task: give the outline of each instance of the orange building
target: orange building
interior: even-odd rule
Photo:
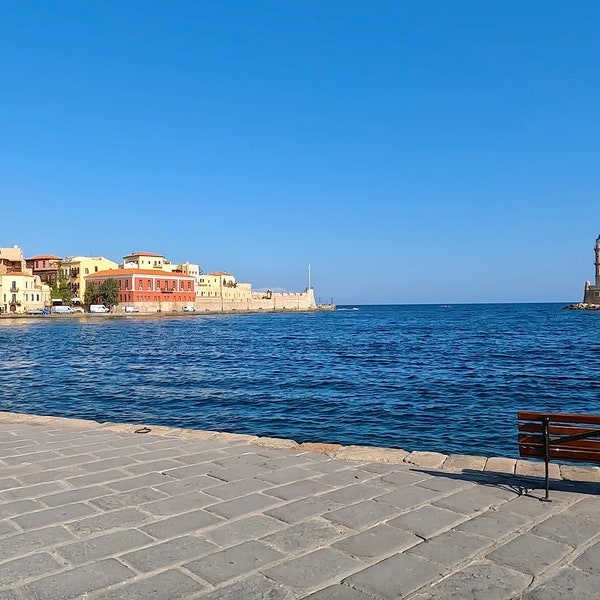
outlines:
[[[196,282],[195,277],[177,273],[172,273],[154,269],[143,269],[128,268],[124,269],[107,270],[85,276],[86,284],[93,282],[99,284],[108,279],[113,279],[117,281],[119,288],[119,302],[137,305],[146,305],[168,303],[180,303],[193,304],[196,299]]]

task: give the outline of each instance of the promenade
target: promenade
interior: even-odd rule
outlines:
[[[291,441],[212,432],[113,424],[0,413],[0,600],[130,599],[277,600],[379,600],[402,599],[540,600],[594,598],[600,589],[600,479],[598,468],[553,467],[552,504],[538,501],[543,494],[540,463],[360,447],[295,443]]]

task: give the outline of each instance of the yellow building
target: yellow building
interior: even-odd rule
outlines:
[[[129,268],[142,269],[163,269],[163,266],[168,263],[163,255],[159,255],[154,253],[144,252],[135,252],[127,256],[123,257],[123,261],[121,268],[125,269]]]
[[[42,284],[39,276],[33,275],[32,270],[27,268],[22,249],[16,245],[10,248],[0,248],[0,313],[23,313],[28,310],[44,308],[50,304],[50,287]]]
[[[171,273],[178,273],[195,277],[197,278],[200,272],[200,265],[187,262],[182,264],[172,263],[162,255],[146,252],[135,252],[127,256],[123,257],[123,261],[121,268],[125,269],[129,268],[142,269],[156,269]]]
[[[49,286],[41,283],[39,276],[35,276],[27,273],[17,272],[8,273],[0,275],[0,312],[17,314],[20,313],[25,313],[29,310],[47,308],[51,303]]]
[[[179,273],[190,276],[194,277],[197,279],[200,273],[200,265],[187,262],[180,264],[176,264],[168,262],[164,267],[165,270],[168,270],[173,273]]]
[[[62,260],[60,264],[62,275],[72,293],[72,302],[76,303],[84,301],[85,291],[85,276],[107,270],[114,270],[119,267],[116,263],[104,257],[96,257],[74,256]]]
[[[237,283],[233,275],[225,272],[215,272],[198,276],[197,281],[197,299],[208,298],[219,298],[232,300],[235,299],[251,299],[251,285],[244,283]]]

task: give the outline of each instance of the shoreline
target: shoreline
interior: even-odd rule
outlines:
[[[315,452],[324,454],[328,457],[353,462],[389,464],[399,464],[404,463],[426,468],[455,472],[466,470],[473,472],[490,473],[521,477],[544,477],[544,463],[535,459],[519,459],[458,454],[446,454],[428,451],[407,451],[402,449],[356,445],[345,446],[340,444],[313,442],[299,442],[285,438],[263,437],[254,435],[206,430],[189,429],[166,426],[108,422],[101,422],[89,419],[85,419],[0,411],[0,422],[9,423],[28,423],[40,426],[53,424],[77,428],[92,429],[103,429],[114,432],[143,434],[148,433],[161,436],[200,440],[243,441],[254,446],[272,449],[283,449],[301,452]],[[589,482],[600,482],[600,466],[575,466],[552,461],[549,466],[551,479],[568,481]]]

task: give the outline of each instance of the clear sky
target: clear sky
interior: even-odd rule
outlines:
[[[305,289],[309,262],[316,298],[337,303],[432,303],[582,300],[584,280],[593,278],[593,244],[600,231],[600,1],[510,0],[205,0],[199,1],[109,0],[17,1],[0,2],[0,246],[20,245],[26,254],[103,255],[115,261],[134,251],[156,251],[174,262],[198,262],[204,271],[225,270],[258,288]]]

